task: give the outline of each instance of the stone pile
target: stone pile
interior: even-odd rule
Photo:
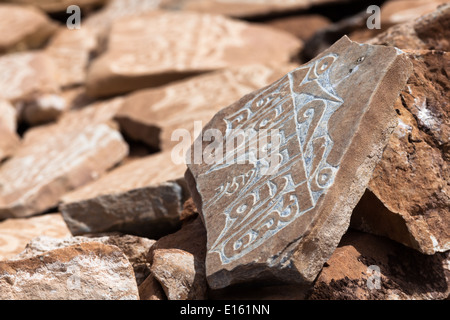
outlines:
[[[387,0],[381,3],[380,29],[368,29],[366,22],[370,14],[355,0],[301,0],[285,1],[263,0],[123,0],[43,1],[10,0],[0,3],[0,299],[155,300],[254,299],[400,299],[441,300],[450,298],[450,2]],[[75,4],[82,9],[81,29],[66,28],[67,6]]]

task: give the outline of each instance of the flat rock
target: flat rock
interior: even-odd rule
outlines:
[[[83,10],[87,10],[103,4],[108,0],[5,0],[8,2],[31,5],[35,6],[49,13],[66,12],[66,9],[71,5],[75,5],[79,6]]]
[[[416,19],[392,27],[367,42],[370,44],[380,44],[398,47],[401,49],[410,49],[423,50],[421,49],[435,50],[450,51],[450,2],[440,6],[434,11]]]
[[[58,92],[58,86],[56,80],[56,69],[50,57],[41,51],[34,51],[30,52],[25,52],[9,54],[0,56],[0,68],[2,71],[2,76],[0,79],[0,98],[11,102],[12,103],[17,103],[16,108],[21,109],[20,103],[31,100],[42,94],[49,94]]]
[[[309,299],[332,300],[435,300],[445,299],[450,294],[450,274],[448,267],[450,260],[449,254],[424,255],[388,239],[360,232],[352,231],[344,236],[339,246],[328,261],[316,280]]]
[[[155,240],[129,235],[113,234],[99,237],[85,237],[81,236],[73,237],[67,236],[63,238],[56,238],[49,236],[39,236],[28,242],[24,251],[12,258],[15,260],[21,260],[44,254],[45,252],[70,246],[83,243],[96,242],[104,244],[117,246],[125,255],[133,267],[134,272],[138,286],[150,275],[150,265],[147,261],[147,254],[150,248],[155,242]]]
[[[24,250],[27,244],[34,238],[40,236],[47,236],[55,238],[62,238],[70,236],[70,233],[60,213],[56,213],[39,216],[23,219],[10,219],[0,222],[0,260],[7,260],[15,256]]]
[[[208,235],[206,266],[209,287],[213,289],[223,288],[235,283],[270,280],[292,283],[311,283],[336,247],[349,224],[351,213],[365,190],[375,167],[397,122],[396,115],[392,106],[409,76],[411,66],[405,55],[395,48],[357,44],[344,37],[315,59],[293,71],[271,85],[247,95],[235,103],[219,112],[203,129],[204,135],[210,129],[218,129],[224,144],[234,144],[222,154],[219,144],[212,145],[201,141],[202,135],[195,141],[191,150],[186,178],[193,198],[202,215]],[[243,133],[247,139],[236,139]]]
[[[378,164],[369,185],[369,189],[356,208],[352,217],[352,226],[363,231],[385,236],[427,254],[433,254],[450,250],[450,177],[450,127],[449,123],[450,109],[450,82],[447,75],[450,74],[450,54],[445,51],[412,51],[407,54],[415,69],[394,106],[398,114],[398,124],[384,152],[382,160]]]
[[[92,53],[97,49],[98,43],[94,32],[88,28],[75,29],[71,30],[63,27],[54,35],[48,45],[46,46],[45,51],[51,58],[55,65],[57,72],[57,81],[60,87],[69,87],[83,84],[85,83],[88,64]]]
[[[298,10],[305,10],[317,5],[332,3],[342,2],[342,0],[292,0],[290,1],[264,0],[199,0],[163,0],[162,7],[171,9],[172,8],[202,12],[220,14],[236,17],[250,17],[268,15],[276,13],[280,13]]]
[[[289,64],[276,67],[272,67],[261,65],[251,65],[243,67],[237,67],[218,71],[184,80],[158,88],[142,90],[132,94],[125,98],[122,108],[117,114],[115,118],[120,125],[122,132],[132,139],[141,141],[154,148],[165,150],[170,150],[181,142],[177,139],[171,137],[176,130],[188,130],[192,141],[181,141],[187,149],[195,137],[195,121],[200,121],[200,128],[210,120],[216,112],[227,106],[246,94],[271,83],[296,67],[296,65]]]
[[[56,24],[49,19],[43,12],[35,8],[10,4],[0,4],[0,54],[16,52],[17,51],[23,51],[40,48],[56,30]]]
[[[94,243],[84,243],[50,251],[38,256],[21,260],[0,262],[0,299],[6,300],[138,300],[139,296],[132,266],[126,257],[118,247],[92,242]]]
[[[74,235],[115,231],[145,236],[153,239],[174,231],[180,225],[180,215],[187,191],[185,187],[183,176],[185,169],[185,165],[176,165],[172,162],[170,153],[166,152],[161,154],[153,155],[129,162],[108,173],[96,181],[72,192],[62,197],[61,211],[67,224]]]
[[[188,12],[173,12],[153,11],[142,15],[123,18],[113,23],[109,37],[107,51],[92,62],[88,72],[87,87],[89,95],[96,97],[123,93],[139,89],[164,85],[172,81],[203,73],[228,67],[271,62],[281,64],[288,62],[301,48],[301,42],[290,34],[264,26],[230,19],[221,16]]]
[[[45,211],[57,205],[61,196],[66,193],[93,180],[124,158],[128,152],[128,147],[120,134],[106,123],[96,122],[95,117],[82,119],[90,109],[77,116],[71,115],[63,118],[57,124],[39,127],[28,131],[19,147],[12,158],[8,159],[0,168],[0,219],[15,217],[25,217]]]

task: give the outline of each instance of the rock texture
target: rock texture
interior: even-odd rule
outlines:
[[[150,248],[155,242],[155,240],[129,235],[112,234],[99,237],[84,237],[80,236],[74,237],[55,238],[50,236],[41,236],[34,238],[29,242],[28,242],[24,251],[12,258],[16,260],[28,259],[45,253],[45,252],[84,243],[96,242],[108,245],[117,246],[125,255],[133,267],[136,280],[138,286],[150,275],[150,266],[147,262],[146,256]]]
[[[308,299],[345,300],[408,300],[412,299],[427,300],[434,300],[445,299],[450,293],[450,273],[447,268],[450,261],[449,253],[429,256],[417,252],[385,238],[353,231],[348,233],[343,237],[342,241],[319,275]]]
[[[0,161],[7,157],[11,156],[20,143],[20,139],[16,132],[17,128],[17,113],[15,109],[9,102],[0,99]]]
[[[70,236],[70,233],[60,213],[54,213],[26,219],[10,219],[0,222],[0,260],[7,260],[15,256],[24,250],[27,244],[34,238],[40,236],[46,236],[56,238],[62,238]]]
[[[222,16],[192,13],[155,11],[136,17],[121,19],[113,23],[109,37],[108,50],[93,62],[89,69],[87,81],[88,94],[97,97],[123,93],[139,89],[158,86],[193,75],[232,66],[240,66],[252,63],[286,62],[301,49],[300,41],[289,34],[266,27],[228,19]]]
[[[61,12],[66,12],[66,9],[71,5],[75,5],[79,6],[83,10],[87,10],[96,6],[104,4],[107,0],[7,0],[5,1],[20,4],[32,5],[36,6],[45,11],[50,13]]]
[[[276,18],[268,21],[267,24],[271,26],[291,33],[303,41],[307,41],[311,37],[317,32],[322,29],[330,25],[331,21],[325,17],[321,15],[316,15],[312,14],[310,15],[303,15],[286,17],[280,18]]]
[[[23,260],[0,262],[0,299],[5,300],[122,300],[134,300],[139,299],[138,290],[134,276],[133,269],[126,257],[118,247],[97,243],[85,243],[49,251],[39,256]]]
[[[175,230],[179,226],[181,209],[188,192],[184,186],[183,176],[185,169],[185,165],[176,165],[172,162],[170,153],[161,153],[130,162],[112,171],[98,180],[63,197],[60,209],[71,231],[75,235],[90,233],[107,232],[116,231],[156,238]]]
[[[427,254],[433,254],[450,250],[450,127],[449,123],[450,105],[450,53],[435,51],[413,51],[407,54],[413,64],[414,70],[405,88],[394,105],[399,117],[398,124],[374,173],[369,185],[369,189],[355,210],[351,224],[358,229],[388,237]]]
[[[161,285],[166,295],[169,300],[200,300],[206,298],[207,288],[205,270],[206,240],[206,232],[200,217],[195,218],[191,217],[183,226],[179,231],[161,238],[151,247],[148,256],[148,261],[152,264],[151,271],[151,276],[155,278]]]
[[[296,67],[296,65],[290,64],[274,67],[259,65],[250,65],[243,67],[232,68],[199,76],[162,87],[144,90],[129,95],[125,100],[121,109],[115,117],[125,135],[135,140],[141,141],[154,148],[165,150],[171,150],[182,142],[185,151],[195,138],[195,121],[200,122],[200,129],[221,109],[229,105],[247,93],[267,85],[271,83]],[[175,130],[187,130],[190,139],[181,140],[179,136],[174,136]],[[170,114],[168,118],[165,113]]]
[[[203,134],[209,129],[218,129],[226,142],[237,140],[237,147],[227,150],[225,155],[213,149],[203,153],[203,162],[195,162],[195,153],[212,147],[200,137],[194,143],[191,153],[192,162],[186,175],[193,198],[202,214],[208,234],[206,268],[209,286],[214,290],[242,282],[271,280],[293,283],[312,282],[326,261],[331,255],[348,226],[351,213],[367,187],[370,177],[396,123],[396,116],[392,106],[409,75],[411,67],[405,55],[393,48],[357,44],[344,37],[314,60],[293,71],[273,84],[250,94],[218,113],[203,129]],[[246,132],[248,142],[235,139],[242,131]],[[358,95],[354,94],[354,87],[358,87]]]
[[[149,275],[139,286],[139,292],[140,300],[167,300],[167,299],[163,290],[161,286],[157,280],[155,279],[153,275]]]
[[[56,23],[52,22],[45,14],[36,8],[21,6],[10,4],[0,4],[0,54],[1,54],[40,48],[49,39],[56,29]]]
[[[125,157],[128,151],[128,147],[118,132],[104,123],[97,124],[93,122],[87,125],[83,122],[83,117],[66,117],[59,123],[50,126],[37,128],[27,132],[21,145],[16,151],[13,156],[0,167],[0,218],[19,217],[28,216],[42,212],[57,205],[60,198],[63,194],[91,181]]]

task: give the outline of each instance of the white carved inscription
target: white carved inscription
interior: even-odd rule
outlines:
[[[319,199],[333,183],[339,164],[329,165],[327,159],[333,147],[333,141],[328,130],[328,122],[335,111],[343,104],[343,100],[336,94],[330,79],[330,72],[338,56],[334,54],[330,54],[318,60],[294,70],[268,88],[263,90],[236,112],[224,119],[227,125],[226,138],[238,129],[259,131],[277,128],[280,133],[280,144],[276,151],[280,160],[275,175],[263,175],[262,161],[253,161],[251,169],[239,175],[233,176],[218,187],[214,196],[204,203],[204,211],[214,210],[217,203],[225,204],[225,226],[209,251],[219,253],[222,263],[226,264],[238,259],[263,244],[266,240],[315,207]],[[251,150],[240,150],[243,146],[238,144],[233,151],[236,155],[244,153],[248,159],[252,159]],[[212,172],[223,169],[224,164],[213,164],[207,172]]]

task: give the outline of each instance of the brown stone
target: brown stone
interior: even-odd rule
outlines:
[[[317,5],[340,2],[342,0],[293,0],[289,1],[269,0],[193,0],[163,0],[162,5],[163,8],[176,9],[191,10],[201,12],[220,14],[236,17],[250,17],[268,15],[275,13],[280,13],[298,10],[305,10]]]
[[[205,267],[203,262],[198,260],[195,256],[185,251],[177,249],[156,249],[153,255],[153,262],[151,268],[152,275],[156,278],[161,285],[169,301],[170,300],[204,300],[206,297]]]
[[[93,242],[91,243],[84,243],[50,251],[38,256],[21,260],[0,262],[0,299],[5,300],[118,300],[139,300],[138,290],[132,267],[127,258],[118,247]]]
[[[86,78],[86,74],[90,56],[96,49],[98,44],[94,32],[88,28],[74,29],[72,30],[62,27],[55,35],[45,49],[46,53],[50,56],[55,65],[57,72],[57,81],[60,87],[69,87],[84,84]]]
[[[20,4],[32,5],[37,7],[47,12],[51,13],[62,12],[66,12],[67,8],[72,5],[77,5],[83,10],[87,10],[103,4],[108,0],[7,0],[5,1]]]
[[[344,300],[428,300],[446,299],[450,291],[450,279],[447,268],[450,261],[449,253],[429,256],[417,252],[385,238],[359,232],[351,231],[344,236],[339,246],[328,261],[316,280],[309,299]]]
[[[307,40],[317,32],[331,24],[330,20],[324,16],[311,14],[312,15],[305,15],[291,16],[269,20],[267,24],[271,26],[285,31],[291,33],[303,41]]]
[[[37,9],[32,7],[7,4],[0,4],[0,54],[16,52],[17,51],[24,51],[32,49],[36,49],[42,47],[56,29],[56,24],[51,21],[44,13]]]
[[[263,26],[229,19],[221,16],[188,12],[169,12],[155,11],[138,16],[123,18],[113,23],[109,37],[108,50],[92,62],[88,72],[87,85],[88,93],[96,97],[123,93],[148,87],[160,86],[189,76],[233,66],[263,63],[286,63],[301,49],[301,42],[288,33]]]
[[[448,76],[450,72],[450,54],[446,52],[432,51],[413,51],[407,54],[414,67],[414,71],[394,106],[398,114],[398,125],[390,139],[382,158],[375,170],[369,185],[369,189],[356,208],[352,217],[352,225],[360,230],[385,236],[427,254],[450,250],[450,168],[450,128],[449,124],[450,106],[450,82]]]
[[[125,98],[123,106],[115,117],[125,135],[135,140],[141,141],[154,148],[165,150],[172,150],[178,144],[182,143],[187,150],[195,137],[195,121],[201,122],[198,130],[212,118],[216,112],[232,103],[244,95],[256,89],[269,84],[297,66],[289,64],[276,67],[271,67],[260,65],[251,65],[243,67],[232,68],[203,75],[158,88],[142,90]],[[187,130],[192,140],[179,141],[177,136],[171,137],[176,130]]]
[[[28,216],[42,212],[57,205],[61,196],[66,193],[93,180],[117,163],[127,155],[128,147],[119,133],[98,118],[106,118],[106,115],[96,115],[90,108],[61,118],[58,123],[47,126],[43,126],[27,131],[21,144],[12,157],[0,167],[0,218],[19,217]]]
[[[104,244],[117,246],[125,255],[133,267],[136,280],[138,286],[150,275],[150,266],[146,258],[148,252],[150,248],[155,242],[155,240],[129,235],[112,234],[99,237],[84,237],[80,236],[74,237],[69,236],[70,232],[65,228],[67,235],[63,238],[56,238],[49,236],[40,236],[32,239],[26,246],[25,250],[12,258],[15,260],[27,259],[45,253],[45,252],[70,246],[83,243],[96,242]],[[38,218],[30,218],[34,219]]]
[[[182,206],[187,196],[183,176],[185,169],[185,165],[175,165],[171,159],[171,154],[166,152],[161,154],[153,155],[137,160],[132,161],[115,169],[94,182],[76,190],[62,197],[61,211],[67,224],[74,235],[115,231],[144,236],[151,238],[157,238],[174,231],[180,225],[180,214],[182,210]]]
[[[160,284],[159,283],[151,273],[139,286],[139,292],[140,300],[167,300],[167,299],[163,290]]]
[[[369,44],[380,44],[398,47],[401,49],[410,49],[423,50],[421,49],[435,50],[450,51],[450,3],[448,3],[438,7],[436,10],[417,19],[401,24],[399,24],[390,28],[376,37],[368,41]]]
[[[273,84],[245,96],[237,102],[219,112],[203,129],[203,134],[208,134],[208,129],[217,129],[222,135],[223,145],[233,141],[233,148],[228,148],[224,157],[218,144],[212,146],[199,136],[192,147],[186,176],[192,196],[203,217],[208,236],[206,267],[209,286],[214,290],[237,283],[255,281],[278,281],[292,283],[311,283],[337,246],[349,224],[351,213],[361,197],[397,121],[392,105],[409,77],[411,66],[405,55],[395,48],[357,44],[344,37],[315,59],[291,72]],[[243,132],[248,140],[235,138]],[[234,140],[238,141],[238,148],[234,147]]]
[[[23,251],[28,243],[34,238],[40,236],[47,236],[57,238],[63,238],[69,236],[70,232],[59,213],[55,213],[24,219],[10,219],[0,222],[0,260],[6,260],[11,258]]]
[[[0,56],[0,70],[2,70],[2,76],[0,80],[0,98],[15,103],[19,103],[15,108],[21,109],[20,103],[30,100],[42,94],[56,93],[58,88],[55,76],[55,67],[49,56],[40,51],[34,51],[32,52],[14,53]]]

